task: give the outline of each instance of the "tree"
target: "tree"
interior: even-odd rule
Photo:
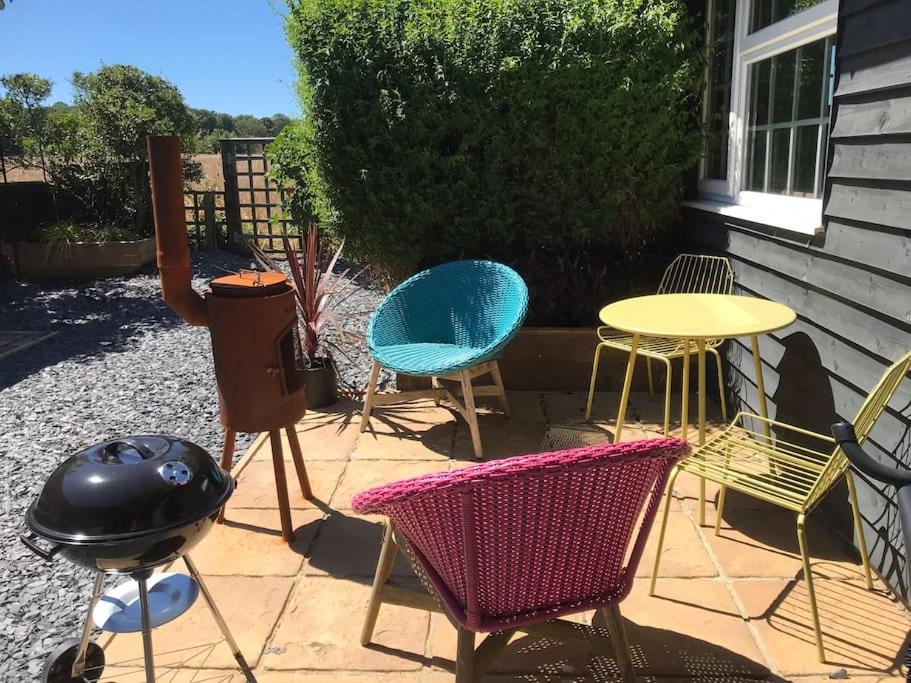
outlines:
[[[263,121],[249,114],[243,114],[234,117],[235,131],[238,137],[268,137],[269,133]]]
[[[73,77],[74,103],[82,133],[81,149],[60,172],[61,179],[67,175],[77,193],[82,189],[94,211],[116,221],[129,220],[137,235],[146,234],[150,219],[150,191],[147,170],[146,137],[150,135],[179,135],[185,153],[194,153],[196,145],[196,122],[177,88],[163,79],[127,65],[106,66],[91,74],[74,73]],[[199,167],[187,166],[184,172],[191,177],[199,175]]]
[[[48,113],[43,103],[50,95],[53,85],[51,81],[31,73],[19,73],[0,76],[0,83],[7,93],[0,103],[0,133],[8,142],[3,146],[20,157],[20,166],[28,160],[37,157],[45,179],[49,178],[46,154]]]

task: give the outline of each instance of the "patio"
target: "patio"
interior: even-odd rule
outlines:
[[[452,411],[427,401],[377,408],[370,431],[358,435],[359,403],[341,401],[324,412],[312,411],[296,426],[317,500],[311,504],[290,485],[296,540],[290,547],[282,543],[267,433],[257,439],[234,470],[240,484],[228,507],[226,524],[215,529],[192,554],[210,586],[247,659],[261,683],[343,681],[451,681],[457,634],[443,615],[396,604],[382,605],[372,648],[362,648],[358,641],[381,541],[381,519],[353,514],[350,501],[357,492],[385,482],[475,463],[468,428]],[[818,664],[800,559],[790,513],[729,493],[721,537],[696,523],[697,481],[683,474],[677,481],[656,599],[646,595],[655,548],[649,546],[638,571],[639,580],[622,606],[638,676],[645,680],[827,680],[831,677],[862,681],[903,680],[897,666],[911,622],[878,580],[876,592],[867,592],[853,551],[811,515],[808,534],[828,655],[828,663]],[[511,421],[482,407],[479,412],[487,460],[539,450],[545,436],[558,444],[564,429],[579,430],[591,441],[608,441],[618,402],[617,394],[599,393],[592,425],[583,425],[586,395],[510,391]],[[153,634],[159,681],[244,681],[201,600],[188,615],[156,630]],[[493,665],[490,681],[611,680],[612,663],[591,652],[584,640],[561,642],[518,634]],[[103,636],[99,642],[105,647],[108,664],[103,680],[127,683],[144,680],[139,636]],[[632,394],[623,440],[659,436],[663,405],[661,395]],[[400,559],[393,573],[393,585],[416,586],[411,569]],[[709,487],[706,523],[714,523],[714,491]]]

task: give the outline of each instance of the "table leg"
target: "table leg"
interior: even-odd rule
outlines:
[[[681,440],[687,440],[688,424],[689,396],[690,364],[690,346],[689,340],[683,340],[684,348],[682,378],[682,395],[681,418]]]
[[[698,443],[700,447],[705,443],[706,401],[705,354],[705,340],[697,338],[696,342],[698,363],[697,368],[698,410]],[[699,525],[705,525],[705,497],[706,487],[704,478],[700,478],[699,499]]]
[[[639,338],[639,334],[634,334],[631,341],[629,358],[620,403],[614,439],[614,443],[620,443],[622,432],[634,370],[636,360]]]
[[[757,389],[759,396],[759,405],[760,415],[767,420],[768,414],[766,396],[763,377],[761,360],[757,335],[752,335],[751,340],[752,352],[757,385]],[[764,421],[763,426],[764,432],[768,443],[771,443],[770,427],[768,423]]]

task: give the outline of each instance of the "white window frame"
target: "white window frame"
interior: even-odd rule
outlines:
[[[704,178],[704,163],[700,163],[699,199],[684,204],[697,208],[812,235],[822,227],[822,200],[742,190],[745,175],[746,155],[746,130],[749,102],[749,67],[759,61],[835,34],[837,28],[838,0],[827,0],[749,34],[749,26],[753,0],[736,0],[733,46],[731,97],[729,123],[727,180]],[[707,0],[706,16],[711,20],[714,14],[714,0]]]

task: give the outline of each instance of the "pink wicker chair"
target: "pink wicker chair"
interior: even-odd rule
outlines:
[[[687,444],[673,438],[603,445],[516,457],[397,482],[361,493],[352,502],[359,513],[379,513],[389,517],[361,641],[365,646],[370,642],[387,581],[391,573],[399,543],[408,554],[419,576],[459,631],[455,680],[460,683],[481,679],[485,668],[517,630],[579,634],[578,626],[554,620],[558,617],[591,609],[601,609],[623,680],[635,680],[618,605],[629,591],[670,470],[690,450]],[[475,632],[495,632],[475,650]]]

